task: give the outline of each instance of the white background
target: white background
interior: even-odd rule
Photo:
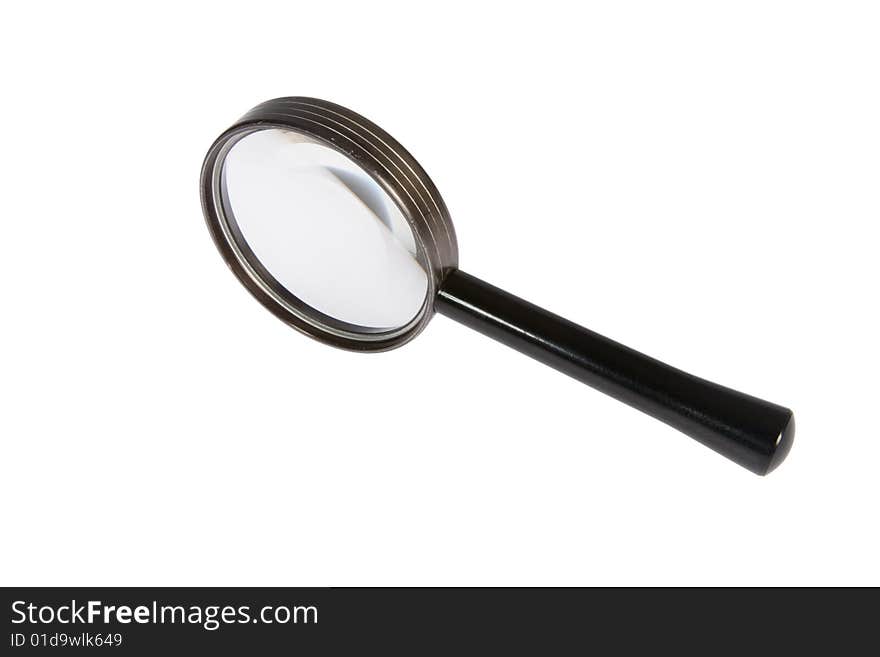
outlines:
[[[880,214],[880,18],[876,3],[506,3],[249,2],[21,3],[0,9],[2,77],[2,343],[0,347],[0,580],[3,584],[178,585],[709,585],[880,584],[878,378],[878,221]],[[222,263],[202,222],[197,180],[203,155],[215,137],[255,103],[282,95],[313,95],[346,105],[384,126],[419,159],[439,187],[456,221],[463,269],[671,364],[795,409],[799,432],[789,460],[767,478],[755,477],[679,433],[440,316],[407,347],[380,355],[357,355],[329,348],[291,331],[250,298]]]

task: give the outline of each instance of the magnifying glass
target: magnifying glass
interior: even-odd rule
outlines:
[[[353,111],[326,101],[301,96],[271,100],[253,108],[216,140],[206,156],[201,175],[201,195],[204,215],[216,246],[236,276],[258,301],[290,326],[326,344],[355,351],[381,351],[399,347],[417,336],[438,312],[495,339],[672,426],[759,475],[776,468],[790,450],[794,435],[794,414],[787,408],[711,383],[664,364],[543,309],[458,269],[457,238],[447,209],[434,184],[413,157],[384,130]]]

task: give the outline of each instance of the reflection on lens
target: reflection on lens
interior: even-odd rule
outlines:
[[[339,152],[292,131],[269,129],[250,133],[234,144],[223,161],[224,211],[230,224],[234,222],[247,246],[261,266],[290,293],[309,306],[337,320],[374,331],[396,329],[408,323],[420,312],[428,291],[428,276],[416,259],[416,240],[398,206],[370,176]]]

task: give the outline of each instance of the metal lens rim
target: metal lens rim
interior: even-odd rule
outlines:
[[[315,339],[337,347],[359,351],[381,351],[401,346],[421,332],[433,314],[433,304],[439,286],[446,274],[457,267],[457,244],[448,211],[433,184],[415,160],[392,137],[364,118],[338,105],[310,98],[281,98],[257,106],[219,137],[208,152],[202,170],[202,202],[205,218],[217,248],[240,281],[260,303],[289,325]],[[258,261],[242,236],[233,217],[227,216],[224,200],[223,165],[226,156],[235,143],[249,134],[263,129],[278,129],[296,132],[315,142],[339,151],[374,180],[394,201],[407,221],[415,239],[418,261],[428,274],[428,291],[419,312],[405,325],[388,330],[370,328],[346,323],[322,313],[300,300],[276,280]],[[423,193],[431,200],[434,210],[424,208]],[[394,175],[395,169],[404,173],[405,181]],[[423,206],[413,201],[414,195],[423,201]]]

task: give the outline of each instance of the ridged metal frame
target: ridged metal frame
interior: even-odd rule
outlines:
[[[256,106],[220,136],[208,151],[201,173],[201,197],[204,216],[217,248],[240,281],[264,306],[289,325],[317,340],[342,348],[359,351],[382,351],[401,346],[420,333],[434,314],[434,301],[443,279],[458,266],[457,242],[449,213],[437,189],[420,165],[394,138],[369,120],[341,106],[322,100],[303,97],[290,97],[271,100]],[[233,218],[226,216],[223,203],[222,166],[229,149],[241,138],[255,131],[274,128],[293,130],[342,153],[374,179],[398,206],[413,232],[417,249],[417,259],[428,274],[428,290],[425,302],[417,315],[405,326],[382,332],[373,331],[338,321],[308,306],[279,284],[258,262],[239,233]]]

